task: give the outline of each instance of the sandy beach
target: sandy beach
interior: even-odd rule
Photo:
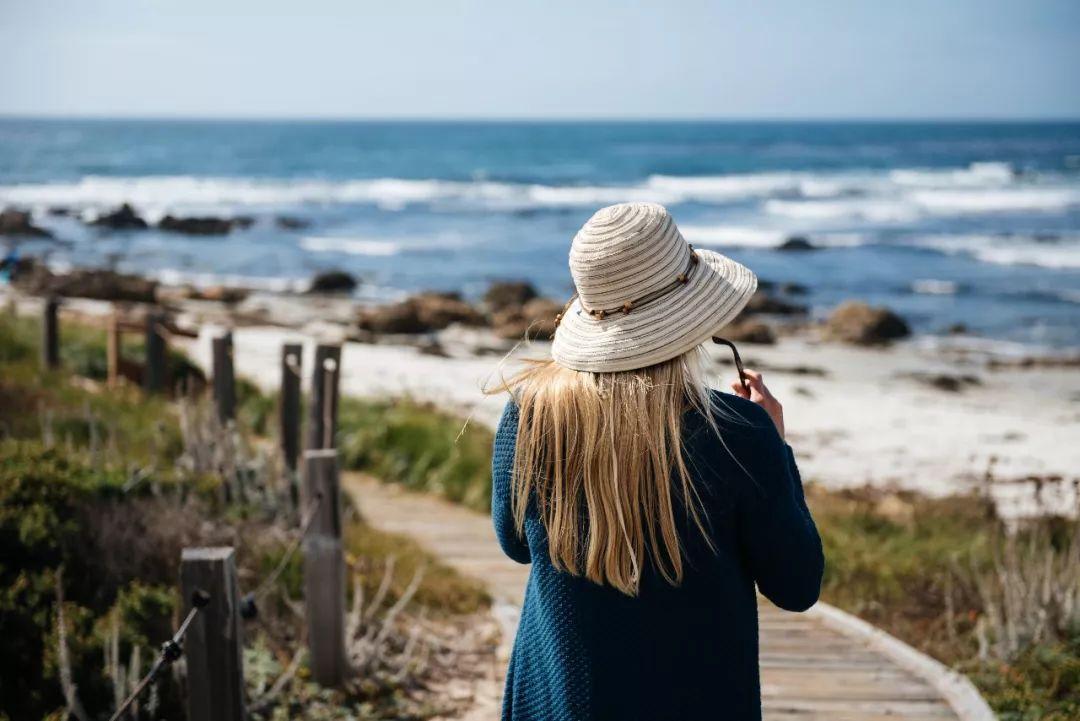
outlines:
[[[941,495],[968,490],[992,475],[994,494],[1011,515],[1039,512],[1031,479],[1051,480],[1041,491],[1047,506],[1069,506],[1080,466],[1080,446],[1075,441],[1080,422],[1080,372],[1075,368],[994,368],[983,355],[960,354],[919,338],[876,350],[819,342],[809,337],[788,337],[771,346],[742,345],[746,366],[761,370],[773,392],[784,402],[789,441],[798,454],[805,479],[832,488],[871,486]],[[483,329],[450,328],[435,334],[445,357],[428,354],[415,346],[347,342],[344,326],[319,319],[291,328],[256,326],[234,328],[236,371],[271,392],[278,384],[281,343],[303,342],[307,369],[316,342],[343,342],[342,393],[365,397],[409,396],[432,403],[493,427],[505,402],[505,395],[484,395],[482,388],[497,386],[500,373],[512,372],[517,357],[546,357],[549,344],[537,341],[519,346],[509,359],[491,351],[492,341]],[[735,375],[725,348],[711,348],[711,385],[725,389]],[[203,325],[199,339],[184,343],[196,362],[209,369],[211,337],[225,328]],[[963,378],[959,391],[942,390],[926,380],[936,378]],[[289,302],[295,319],[304,303]],[[479,346],[490,349],[478,357],[472,350]]]

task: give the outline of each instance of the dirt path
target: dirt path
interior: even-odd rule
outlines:
[[[982,721],[994,718],[967,681],[900,642],[822,603],[806,614],[786,613],[763,600],[760,605],[762,694],[765,721],[941,721],[945,719]],[[384,484],[362,474],[345,472],[342,483],[368,522],[381,529],[411,536],[451,566],[486,583],[494,600],[494,612],[505,631],[500,664],[505,664],[530,568],[505,558],[497,544],[489,517],[431,496],[408,492],[393,484]],[[467,719],[497,719],[502,681],[495,675],[473,688],[476,706]]]

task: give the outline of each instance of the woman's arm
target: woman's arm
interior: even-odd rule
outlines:
[[[804,611],[817,601],[824,567],[824,558],[820,538],[804,498],[800,475],[791,448],[783,441],[783,416],[780,404],[763,384],[760,374],[747,371],[751,387],[749,399],[763,409],[755,423],[759,427],[748,453],[741,454],[749,463],[755,482],[744,496],[740,517],[740,534],[747,561],[760,591],[776,605],[790,611]]]
[[[513,401],[509,401],[505,407],[495,435],[492,464],[492,518],[497,538],[504,553],[514,561],[527,564],[531,562],[531,554],[525,539],[518,535],[512,511],[512,476],[518,421],[518,410]]]

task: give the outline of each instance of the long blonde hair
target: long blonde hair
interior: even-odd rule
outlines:
[[[550,557],[554,567],[635,596],[639,590],[643,567],[648,562],[669,584],[678,585],[682,580],[684,562],[676,517],[681,503],[687,515],[709,544],[703,511],[683,453],[681,420],[687,408],[698,407],[715,428],[709,408],[709,392],[701,378],[701,350],[695,350],[669,361],[638,370],[604,373],[569,370],[550,361],[533,361],[505,383],[520,408],[512,481],[512,509],[518,533],[523,534],[527,506],[533,497],[547,533]]]

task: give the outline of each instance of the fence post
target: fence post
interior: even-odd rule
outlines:
[[[144,381],[144,387],[147,392],[152,393],[160,392],[165,388],[166,380],[166,342],[161,330],[165,319],[159,311],[152,311],[146,315],[146,334],[145,341],[146,361]]]
[[[312,379],[308,432],[306,449],[325,449],[334,447],[337,423],[338,395],[340,372],[341,346],[319,344],[316,349]]]
[[[181,563],[181,584],[185,615],[189,610],[194,592],[198,589],[210,594],[210,604],[196,616],[187,632],[185,646],[187,661],[188,719],[203,721],[243,721],[245,716],[242,653],[241,622],[238,614],[240,598],[238,593],[234,549],[230,547],[183,548]]]
[[[286,343],[282,348],[281,380],[279,404],[279,427],[281,451],[289,481],[290,495],[294,510],[299,508],[299,490],[297,476],[297,469],[300,439],[302,344]]]
[[[212,339],[212,356],[213,392],[219,421],[224,426],[228,421],[235,420],[235,408],[236,404],[235,381],[233,361],[233,339],[231,331]]]
[[[305,507],[317,499],[319,504],[304,540],[304,589],[310,661],[313,678],[322,686],[339,686],[345,678],[347,667],[344,639],[344,609],[345,605],[344,564],[341,536],[342,525],[340,505],[337,451],[332,448],[304,451],[304,489]]]
[[[59,327],[58,318],[59,300],[54,296],[50,296],[45,300],[42,328],[42,366],[47,370],[59,368]]]
[[[107,368],[107,383],[110,388],[118,385],[120,360],[121,336],[119,325],[119,316],[117,310],[114,306],[107,321],[106,340]]]

